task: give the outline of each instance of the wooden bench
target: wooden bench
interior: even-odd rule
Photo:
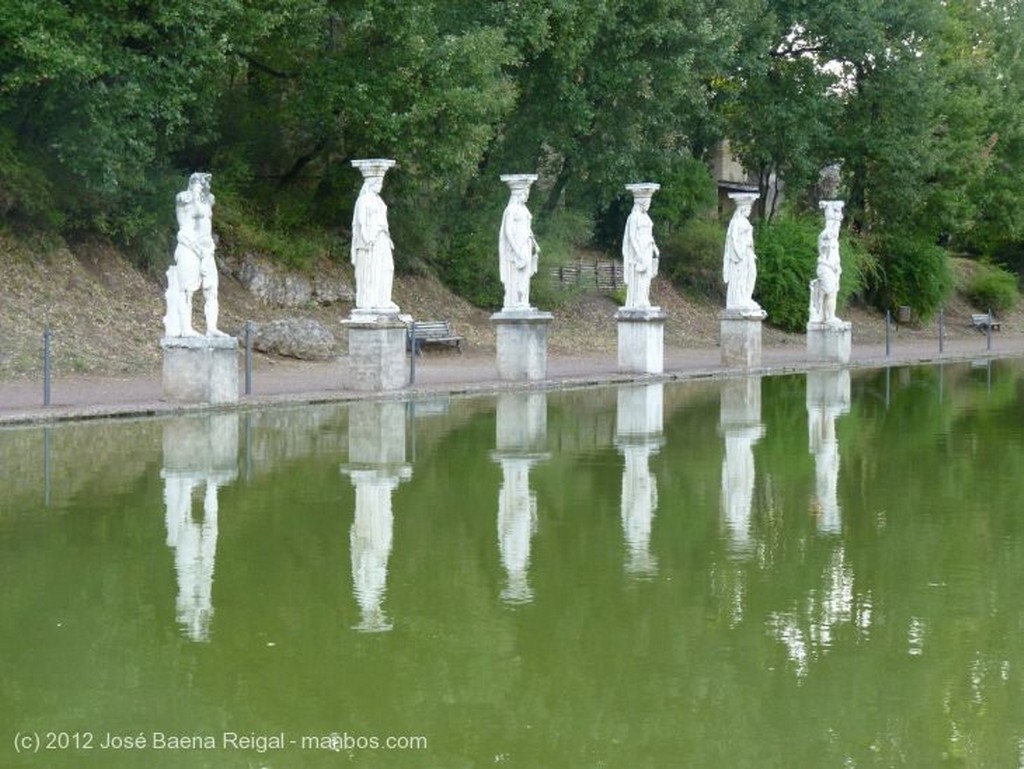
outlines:
[[[465,337],[455,334],[450,322],[445,320],[437,320],[435,321],[415,321],[410,327],[410,344],[406,346],[410,349],[414,343],[416,354],[421,353],[424,345],[429,344],[444,344],[455,347],[461,354],[462,350],[461,345]]]
[[[986,313],[971,314],[971,326],[976,329],[982,332],[986,331],[990,326],[992,330],[1001,330],[1001,323],[993,317]]]

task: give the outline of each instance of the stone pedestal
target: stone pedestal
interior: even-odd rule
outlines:
[[[664,371],[664,326],[666,314],[658,307],[642,308],[621,308],[615,315],[618,327],[618,367],[619,371],[658,374]]]
[[[838,324],[829,324],[817,322],[807,323],[807,352],[809,357],[837,362],[844,364],[850,362],[852,343],[851,323],[847,322],[842,322]]]
[[[344,384],[348,388],[361,391],[384,391],[400,389],[409,385],[409,368],[406,353],[407,325],[402,322],[397,313],[390,315],[382,315],[354,310],[347,322],[349,343],[348,368]]]
[[[762,323],[767,314],[763,311],[746,311],[726,310],[720,315],[721,327],[720,345],[723,365],[750,368],[760,366],[762,353]]]
[[[550,323],[553,319],[553,314],[532,309],[526,310],[504,310],[491,316],[491,321],[496,325],[497,366],[499,378],[507,381],[540,380],[546,378],[547,364],[547,340]]]
[[[229,336],[196,336],[192,337],[165,337],[160,341],[163,352],[162,393],[165,400],[184,403],[205,403],[212,404],[235,403],[239,400],[238,340]]]

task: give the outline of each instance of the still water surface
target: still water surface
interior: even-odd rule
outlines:
[[[171,767],[1020,767],[1024,756],[1024,369],[1014,362],[995,362],[543,393],[320,407],[0,431],[0,766]]]

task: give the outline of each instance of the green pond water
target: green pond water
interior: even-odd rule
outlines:
[[[0,431],[0,767],[1021,767],[1024,759],[1024,368],[1016,362],[996,362],[384,403],[362,403]]]

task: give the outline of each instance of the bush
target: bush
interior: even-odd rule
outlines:
[[[448,248],[438,255],[435,260],[439,277],[450,289],[478,307],[497,309],[502,306],[504,291],[500,279],[498,256],[498,238],[497,231],[485,233],[482,227],[464,226],[455,233]]]
[[[755,249],[758,256],[758,272],[755,297],[765,310],[772,324],[789,331],[803,331],[808,321],[809,297],[809,283],[815,277],[817,258],[817,240],[822,224],[817,217],[786,217],[762,224],[757,228]]]
[[[1019,298],[1017,275],[995,265],[983,262],[978,264],[975,272],[965,290],[965,295],[975,308],[982,311],[1006,312],[1014,308]]]
[[[660,253],[660,270],[676,285],[708,297],[724,300],[725,292],[722,277],[722,264],[725,232],[718,220],[692,219],[675,232],[669,235],[659,243]]]
[[[879,235],[870,244],[870,250],[877,258],[880,266],[871,288],[872,297],[881,309],[894,309],[901,306],[910,306],[922,321],[928,321],[944,303],[952,291],[954,282],[948,254],[943,248],[918,235]]]

